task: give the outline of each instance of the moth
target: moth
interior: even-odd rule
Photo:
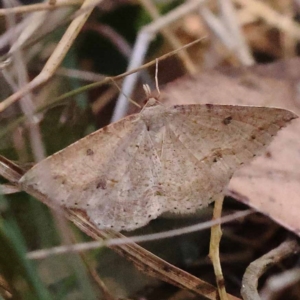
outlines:
[[[89,135],[40,162],[24,174],[20,181],[21,188],[32,194],[36,192],[45,196],[49,201],[48,205],[82,210],[99,229],[130,230],[143,226],[165,212],[185,214],[190,213],[211,203],[224,189],[237,168],[262,152],[279,130],[297,116],[287,110],[276,108],[222,105],[179,105],[167,107],[151,97],[139,113],[128,116]]]

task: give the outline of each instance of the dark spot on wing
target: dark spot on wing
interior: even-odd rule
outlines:
[[[268,150],[265,154],[266,157],[268,158],[272,158],[272,153],[269,151]]]
[[[221,157],[222,159],[222,155],[221,151],[218,151],[214,153],[213,161],[214,163],[217,162]]]
[[[269,197],[268,200],[273,203],[277,202],[276,201],[273,197]]]
[[[250,137],[251,140],[255,140],[256,138],[256,137],[253,133]]]
[[[227,125],[231,123],[232,119],[232,117],[230,116],[228,117],[227,117],[221,122],[225,125]]]
[[[87,149],[86,152],[87,155],[90,156],[94,155],[94,151],[91,149]]]
[[[208,110],[209,108],[209,110],[213,108],[213,104],[205,104],[207,108]]]
[[[107,186],[106,181],[104,178],[101,178],[98,182],[96,186],[97,190],[98,189],[100,188],[104,190],[104,188],[105,190]]]

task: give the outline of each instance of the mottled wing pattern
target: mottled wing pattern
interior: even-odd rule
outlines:
[[[167,197],[167,205],[170,211],[184,213],[191,211],[206,205],[213,201],[215,196],[221,193],[228,183],[238,166],[251,160],[254,156],[259,154],[270,142],[279,129],[296,116],[290,112],[281,109],[260,107],[253,107],[214,105],[184,105],[171,108],[166,121],[166,133],[161,157],[162,165],[163,190]]]
[[[25,189],[29,186],[48,196],[54,204],[76,209],[83,209],[94,223],[100,228],[113,228],[117,230],[125,229],[129,230],[147,224],[149,220],[158,216],[163,205],[163,199],[155,201],[157,193],[154,189],[159,172],[160,164],[146,132],[144,123],[140,120],[139,115],[133,115],[93,133],[39,163],[31,169],[22,177],[20,182]]]
[[[150,220],[158,217],[164,209],[164,198],[160,197],[159,192],[158,179],[161,167],[160,162],[147,133],[144,123],[139,122],[140,128],[140,132],[138,136],[130,136],[126,142],[126,145],[122,145],[122,150],[118,149],[114,152],[115,160],[115,167],[108,167],[105,173],[104,186],[100,188],[103,190],[103,198],[106,201],[99,201],[99,193],[95,192],[88,202],[93,208],[90,213],[90,216],[99,227],[109,227],[118,230],[124,229],[129,230],[140,227],[148,223]]]
[[[210,203],[226,186],[237,167],[261,152],[280,128],[296,116],[288,111],[272,108],[208,105],[187,105],[168,108],[150,100],[140,114],[129,116],[120,121],[95,132],[46,159],[35,166],[22,177],[20,182],[25,191],[29,187],[47,196],[53,204],[74,209],[82,209],[99,228],[112,228],[116,230],[131,230],[142,226],[166,211],[187,213]]]

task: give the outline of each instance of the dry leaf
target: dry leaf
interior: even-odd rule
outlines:
[[[187,103],[202,103],[206,102],[224,104],[265,105],[285,108],[300,114],[299,104],[300,96],[299,92],[300,64],[300,59],[293,59],[286,61],[280,61],[273,64],[237,69],[231,68],[220,70],[216,70],[201,74],[191,80],[187,78],[168,85],[164,92],[164,97],[168,103],[176,104],[183,101]],[[256,159],[248,165],[243,167],[235,174],[230,183],[228,194],[267,215],[290,230],[300,234],[300,220],[298,216],[300,212],[300,189],[299,185],[300,171],[300,161],[299,154],[300,144],[299,140],[300,120],[294,120],[291,125],[281,131],[268,148],[264,155]]]
[[[300,207],[300,187],[299,183],[300,177],[300,164],[299,147],[299,142],[300,122],[297,120],[287,128],[278,134],[278,136],[267,151],[264,156],[259,157],[252,162],[250,166],[246,166],[237,172],[231,181],[227,193],[237,199],[267,215],[296,234],[300,235],[300,223],[299,219]]]

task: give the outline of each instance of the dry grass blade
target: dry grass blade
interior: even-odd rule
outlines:
[[[2,156],[0,156],[0,170],[1,176],[2,176],[8,180],[13,183],[18,183],[18,182],[20,178],[20,174],[26,173],[25,172],[25,170],[24,170],[18,166],[18,165]]]
[[[4,8],[0,9],[0,16],[3,16],[13,14],[23,14],[37,11],[46,10],[51,10],[60,8],[66,6],[70,6],[81,5],[83,1],[81,0],[57,0],[55,4],[55,5],[48,3],[43,3],[28,5],[19,6],[10,8]]]
[[[81,29],[87,19],[91,13],[94,7],[93,5],[99,4],[101,2],[98,0],[86,0],[83,4],[81,8],[84,12],[80,14],[73,20],[54,51],[48,60],[41,73],[25,86],[6,99],[0,103],[0,113],[4,110],[9,106],[31,91],[39,86],[49,80],[56,70],[64,58],[67,52],[71,46]]]
[[[172,31],[171,27],[166,27],[161,30],[163,35],[170,44],[171,45],[173,49],[178,49],[182,47],[182,45],[178,38],[176,36]],[[178,52],[178,57],[180,58],[188,73],[193,74],[197,71],[193,63],[186,50],[185,50]],[[150,14],[154,21],[159,21],[161,16],[160,16],[157,8],[151,0],[140,0],[141,3],[144,7],[146,11]]]
[[[260,1],[254,0],[234,0],[234,2],[246,8],[250,12],[254,15],[266,21],[270,25],[283,31],[295,38],[299,40],[300,38],[300,25],[288,17],[277,12],[266,4]]]

